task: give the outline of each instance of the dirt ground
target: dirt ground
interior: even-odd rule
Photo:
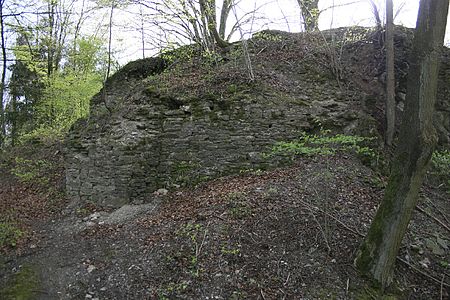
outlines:
[[[11,222],[23,233],[14,244],[0,248],[0,299],[306,299],[450,299],[450,209],[448,189],[429,175],[421,192],[420,200],[397,260],[394,285],[382,298],[353,268],[353,259],[382,197],[387,178],[367,167],[352,153],[299,158],[289,166],[269,171],[256,170],[203,183],[195,187],[148,195],[147,204],[123,207],[117,210],[107,209],[86,203],[72,203],[64,198],[64,161],[62,144],[39,150],[33,146],[18,153],[8,153],[8,158],[0,156],[0,223]],[[301,95],[303,82],[311,84],[314,90],[347,87],[356,99],[364,98],[366,103],[384,87],[377,77],[383,71],[375,65],[365,64],[376,52],[365,42],[355,43],[353,52],[361,55],[348,76],[360,81],[349,84],[339,79],[343,70],[330,68],[326,51],[314,52],[303,39],[267,34],[249,44],[256,81],[273,90]],[[218,67],[206,74],[194,64],[179,76],[168,73],[158,79],[161,86],[175,91],[201,93],[215,89],[220,93],[232,84],[248,83],[248,71],[229,53],[220,61],[213,61]],[[380,103],[375,101],[372,107],[365,107],[379,122],[379,132],[383,132]],[[34,168],[35,173],[30,174],[19,168],[20,164]],[[367,96],[354,86],[364,86]],[[28,178],[42,178],[38,181],[24,182]],[[352,54],[347,58],[350,62],[357,56]]]
[[[116,211],[106,210],[90,205],[81,206],[65,202],[53,204],[60,208],[55,213],[30,216],[23,223],[28,232],[15,248],[2,249],[0,277],[0,299],[378,299],[375,291],[358,275],[353,266],[355,253],[382,196],[385,179],[360,163],[358,159],[347,153],[328,157],[300,158],[292,166],[269,171],[254,171],[205,183],[195,188],[175,191],[166,195],[149,195],[149,204],[124,207]],[[450,254],[446,245],[449,240],[448,221],[450,213],[445,191],[428,183],[422,191],[420,203],[403,244],[396,267],[394,288],[389,292],[393,299],[448,299]],[[11,181],[7,190],[3,175],[0,199],[3,205],[22,188],[17,182]],[[22,189],[26,201],[34,200],[29,210],[40,207],[46,193]]]

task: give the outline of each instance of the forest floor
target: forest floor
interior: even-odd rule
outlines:
[[[378,294],[357,273],[353,266],[355,254],[382,197],[386,179],[365,166],[351,154],[299,158],[290,166],[269,171],[253,171],[204,183],[194,188],[149,195],[150,204],[123,207],[115,211],[102,209],[96,206],[70,203],[57,191],[61,190],[63,173],[61,153],[57,147],[46,149],[32,161],[52,160],[53,172],[45,182],[48,188],[24,182],[27,178],[17,165],[27,163],[15,158],[15,169],[2,160],[0,176],[0,203],[2,224],[9,222],[21,230],[16,242],[2,245],[0,263],[0,299],[370,299],[380,299]],[[450,280],[449,264],[450,260],[449,243],[450,210],[446,190],[429,180],[422,190],[419,205],[402,245],[395,271],[395,283],[384,299],[448,299]],[[11,157],[20,155],[12,152]]]

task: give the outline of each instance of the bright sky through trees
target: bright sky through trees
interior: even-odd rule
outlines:
[[[251,37],[249,33],[266,29],[276,29],[294,32],[301,31],[300,9],[296,0],[242,0],[237,4],[236,14],[240,15],[258,8],[254,21],[243,28],[244,37]],[[320,0],[319,7],[323,11],[320,16],[319,25],[321,30],[332,28],[357,25],[362,26],[374,26],[374,20],[371,6],[368,0]],[[140,25],[140,20],[138,20],[139,8],[135,6],[121,9],[121,13],[116,15],[114,22],[116,26],[114,34],[114,47],[117,51],[115,56],[121,64],[142,57],[141,32],[137,29]],[[415,27],[418,9],[419,0],[394,0],[395,24],[410,27]],[[373,0],[380,9],[380,16],[384,21],[384,0]],[[146,56],[156,52],[153,48],[158,45],[147,45]],[[103,16],[98,16],[106,20],[109,12],[105,11]],[[240,38],[239,33],[233,37],[235,41]],[[146,29],[147,34],[154,34],[150,30]],[[449,35],[447,34],[446,42],[450,41]],[[145,19],[146,24],[152,21]]]

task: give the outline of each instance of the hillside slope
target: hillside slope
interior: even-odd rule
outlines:
[[[354,134],[378,138],[383,135],[383,51],[375,39],[376,33],[364,28],[351,28],[313,34],[293,34],[270,31],[261,32],[248,42],[248,53],[241,43],[233,45],[222,54],[199,55],[192,45],[164,54],[158,58],[150,58],[130,63],[112,77],[104,89],[93,100],[89,119],[81,121],[74,127],[68,139],[67,168],[67,191],[70,199],[83,202],[90,201],[106,206],[118,207],[127,203],[140,203],[153,201],[147,195],[161,188],[171,189],[238,172],[250,168],[263,169],[279,166],[282,162],[268,158],[264,153],[277,142],[296,139],[304,132],[316,133],[324,129],[337,133]],[[450,123],[448,84],[443,84],[447,78],[449,62],[444,61],[439,103],[435,119],[442,147],[448,147]],[[411,36],[407,29],[399,28],[397,36],[398,114],[400,120],[404,102],[404,74],[408,65],[406,58]]]
[[[199,56],[191,46],[167,53],[161,58],[133,62],[111,77],[106,90],[93,98],[91,118],[77,122],[63,145],[24,145],[0,156],[0,241],[8,241],[0,245],[0,299],[378,299],[379,295],[353,268],[353,258],[382,197],[386,181],[385,168],[391,149],[379,149],[383,127],[383,65],[377,35],[367,29],[354,28],[309,35],[264,31],[248,42],[251,65],[247,64],[241,44],[236,44],[220,55]],[[401,249],[395,271],[395,284],[386,299],[445,299],[449,297],[449,248],[450,208],[448,201],[448,160],[445,155],[440,161],[440,179],[431,171],[421,192],[419,204]],[[441,74],[439,106],[436,116],[441,148],[448,149],[449,87],[446,83],[450,69],[447,49]],[[397,28],[398,113],[402,111],[406,62],[411,30]],[[138,197],[125,198],[118,192],[121,179],[125,190]],[[77,180],[74,196],[68,188],[68,200],[63,195],[64,187],[73,183]],[[197,138],[209,136],[209,144]],[[185,150],[196,145],[191,156]],[[355,134],[372,138],[360,140]]]

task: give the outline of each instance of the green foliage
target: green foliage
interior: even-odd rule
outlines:
[[[178,47],[178,45],[174,44],[168,44],[168,46],[161,51],[160,57],[167,61],[169,63],[167,64],[172,64],[178,61],[188,61],[195,57],[198,51],[198,49],[197,48],[190,45],[186,46]]]
[[[23,98],[28,107],[23,107],[22,99],[16,103],[16,107],[9,110],[16,112],[10,114],[9,118],[14,127],[12,131],[20,130],[19,135],[19,141],[24,142],[35,139],[42,140],[52,140],[61,138],[76,120],[87,117],[89,113],[90,99],[102,88],[102,73],[105,67],[106,55],[100,40],[93,38],[80,38],[74,46],[67,53],[65,65],[55,70],[51,74],[47,73],[47,66],[42,60],[33,58],[26,46],[21,45],[17,46],[14,53],[21,60],[14,65],[12,79],[13,87],[11,91],[18,100]],[[29,90],[28,85],[34,89]],[[20,116],[29,116],[26,118]]]
[[[178,185],[185,186],[192,185],[200,182],[206,178],[197,178],[196,173],[201,167],[201,165],[192,161],[180,161],[173,166],[173,183]]]
[[[39,288],[39,281],[35,270],[31,267],[26,265],[21,268],[12,278],[11,280],[6,283],[6,287],[4,289],[0,290],[0,294],[4,300],[26,300],[37,299],[35,294]]]
[[[432,174],[437,176],[442,179],[446,183],[449,194],[450,192],[450,151],[448,150],[444,150],[442,151],[436,151],[433,153],[431,161],[432,161],[432,168],[431,172]]]
[[[101,77],[97,74],[92,74],[80,75],[71,71],[65,74],[57,74],[53,75],[44,91],[44,96],[36,108],[38,127],[24,138],[31,136],[57,136],[68,130],[73,123],[77,120],[88,116],[90,99],[99,91],[102,85]]]
[[[198,240],[198,238],[203,229],[203,225],[196,223],[188,223],[180,227],[180,229],[176,231],[176,236],[188,237],[192,242],[196,243]]]
[[[265,30],[255,34],[254,37],[261,40],[269,41],[278,42],[282,40],[281,36],[278,33],[277,35],[277,31]]]
[[[93,37],[83,37],[78,40],[74,48],[70,50],[69,55],[69,59],[65,69],[70,69],[73,73],[78,74],[86,75],[99,73],[102,74],[107,67],[106,65],[107,59],[107,52],[102,49],[103,43],[100,39]]]
[[[196,223],[188,223],[180,227],[180,229],[176,231],[176,235],[181,237],[188,238],[192,251],[191,255],[189,256],[190,272],[193,276],[198,277],[203,269],[199,268],[199,259],[204,241],[208,232],[209,231],[200,224]]]
[[[169,299],[170,299],[178,294],[179,294],[187,289],[189,285],[189,282],[183,281],[179,283],[177,283],[171,282],[166,285],[158,290],[158,299],[162,300]]]
[[[232,256],[241,254],[240,253],[240,246],[239,244],[234,246],[227,244],[223,244],[221,248],[221,252],[222,254]]]
[[[444,176],[448,176],[450,173],[450,151],[448,150],[444,150],[442,151],[435,151],[432,156],[432,160],[433,172],[434,174]]]
[[[15,247],[17,242],[24,234],[22,230],[21,230],[12,223],[10,222],[0,222],[0,248],[7,247]]]
[[[317,135],[311,135],[303,132],[297,140],[289,142],[279,142],[273,146],[270,153],[265,155],[268,156],[281,155],[291,157],[292,159],[298,156],[314,156],[318,155],[327,156],[336,154],[338,152],[353,151],[363,158],[372,161],[377,158],[377,153],[369,147],[364,145],[364,143],[374,139],[358,136],[352,136],[340,134],[333,135],[329,135],[330,131],[322,131]]]
[[[11,170],[12,174],[14,175],[22,182],[30,184],[37,184],[41,186],[46,186],[49,182],[48,172],[54,167],[51,163],[45,160],[35,160],[25,159],[20,157],[16,157],[15,162],[15,166]]]
[[[237,219],[241,219],[251,215],[251,208],[246,201],[246,197],[244,193],[238,192],[230,192],[226,197],[226,199],[228,203],[228,210],[231,217]]]

